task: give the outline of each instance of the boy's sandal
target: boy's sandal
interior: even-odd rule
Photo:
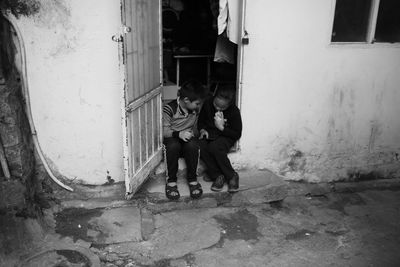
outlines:
[[[203,192],[201,184],[198,182],[195,183],[197,184],[193,184],[189,183],[189,187],[190,193],[191,198],[196,199],[200,198],[202,196]]]
[[[180,197],[180,193],[179,193],[177,185],[172,186],[167,183],[165,189],[166,197],[171,200],[178,200]],[[174,193],[176,194],[171,194]]]

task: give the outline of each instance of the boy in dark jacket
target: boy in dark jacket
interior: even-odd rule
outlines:
[[[235,90],[233,86],[227,84],[225,85],[220,85],[216,92],[215,96],[205,101],[200,113],[198,121],[198,129],[200,129],[200,156],[207,168],[208,173],[213,183],[211,187],[212,191],[221,191],[225,182],[228,182],[228,192],[234,192],[238,191],[239,185],[239,176],[234,170],[227,155],[230,150],[237,140],[241,137],[242,129],[242,123],[240,111],[234,103],[235,95]]]
[[[167,175],[167,179],[165,191],[168,199],[173,200],[179,199],[180,195],[177,185],[177,181],[178,161],[180,156],[184,157],[187,167],[187,179],[190,191],[191,198],[199,198],[202,194],[201,184],[197,180],[197,168],[199,156],[199,147],[196,132],[196,125],[201,104],[207,93],[206,88],[200,83],[196,81],[189,81],[181,85],[178,98],[170,102],[163,107],[163,130],[164,144],[166,153]]]

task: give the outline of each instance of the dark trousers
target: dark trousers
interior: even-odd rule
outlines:
[[[224,175],[227,180],[228,180],[233,176],[235,172],[227,155],[233,145],[234,145],[235,141],[229,138],[223,137],[219,137],[214,140],[204,140],[206,139],[199,140],[200,152],[200,157],[203,161],[207,167],[207,171],[211,179],[214,180],[220,175]]]
[[[197,181],[197,168],[199,156],[199,151],[198,140],[194,138],[187,142],[185,142],[179,138],[169,137],[171,138],[164,138],[164,143],[166,151],[167,175],[167,182],[177,182],[178,162],[179,158],[182,157],[184,158],[187,166],[187,182]]]

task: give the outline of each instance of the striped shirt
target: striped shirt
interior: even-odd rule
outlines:
[[[198,112],[194,111],[190,113],[184,111],[179,104],[179,98],[166,104],[163,108],[163,137],[179,137],[179,132],[185,130],[191,130],[195,131],[194,127],[197,125]]]

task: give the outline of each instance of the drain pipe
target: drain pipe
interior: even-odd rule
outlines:
[[[21,67],[23,94],[25,106],[25,112],[28,119],[32,137],[36,151],[40,158],[40,159],[44,166],[47,173],[53,181],[63,188],[69,191],[73,191],[72,188],[62,183],[53,173],[46,159],[43,154],[37,137],[37,133],[35,128],[32,116],[30,102],[27,78],[26,56],[26,52],[22,36],[19,30],[13,17],[7,14],[8,13],[3,13],[3,15],[10,23],[13,27],[16,33],[18,38],[19,48],[21,55]]]

